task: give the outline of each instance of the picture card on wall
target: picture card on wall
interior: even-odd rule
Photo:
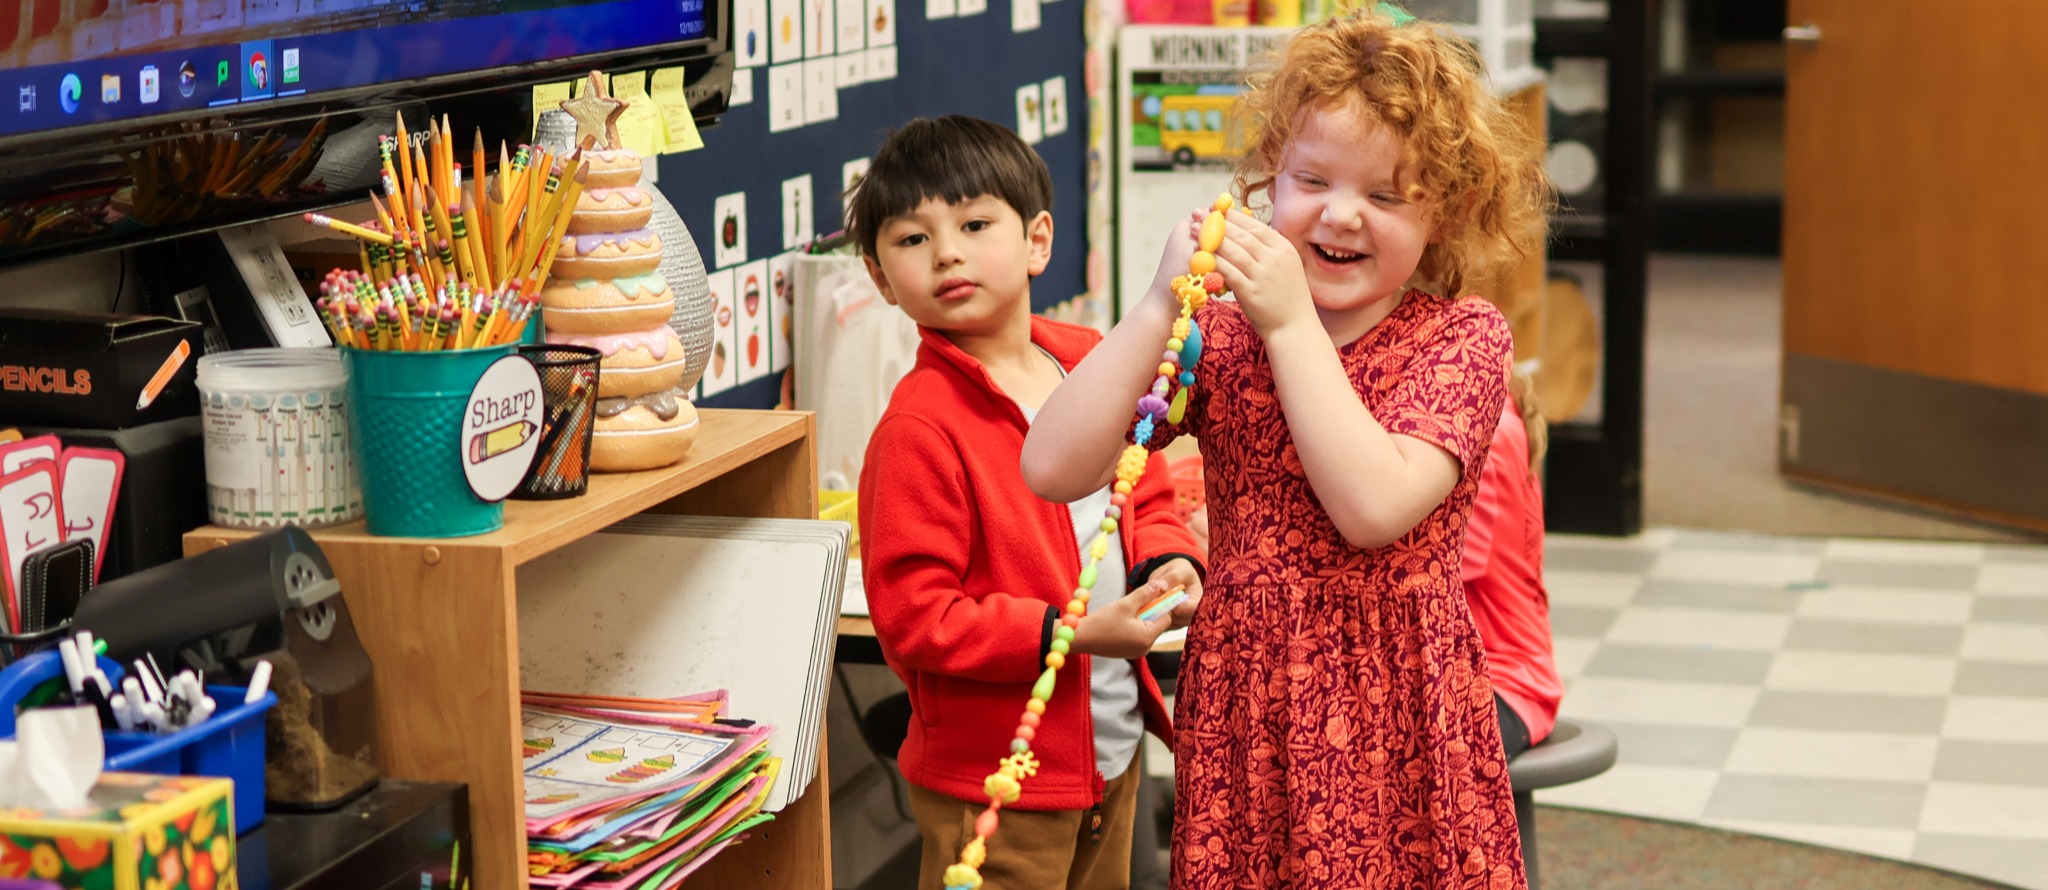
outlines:
[[[867,50],[865,53],[867,81],[871,82],[895,79],[897,75],[897,47],[892,45]]]
[[[703,377],[703,395],[710,397],[737,385],[739,367],[734,348],[737,323],[734,301],[734,270],[726,269],[708,275],[709,288],[714,299],[714,328],[709,357]]]
[[[988,7],[987,0],[957,0],[957,14],[962,17],[981,14],[987,11]]]
[[[867,80],[865,51],[854,51],[836,56],[833,61],[836,85],[841,88],[848,88],[859,85]]]
[[[1040,0],[1010,0],[1012,12],[1012,27],[1014,32],[1023,32],[1037,30],[1042,25],[1042,13],[1040,7]]]
[[[814,124],[836,119],[838,115],[838,89],[836,60],[832,58],[809,59],[803,64],[805,75],[803,90],[805,109],[805,124]]]
[[[833,55],[835,50],[836,25],[835,20],[836,0],[802,0],[804,8],[804,52],[806,58],[817,58]]]
[[[770,339],[771,371],[781,371],[788,368],[792,361],[794,267],[798,252],[791,251],[775,256],[768,261],[771,299],[770,318],[772,335]]]
[[[0,475],[0,571],[5,571],[4,600],[8,631],[18,633],[22,629],[19,602],[22,564],[30,554],[60,544],[65,540],[61,498],[57,479],[58,465],[55,460],[39,460],[9,474]]]
[[[738,382],[744,384],[765,376],[770,370],[771,335],[768,263],[763,259],[740,266],[735,272],[735,290],[737,295],[735,362],[739,365]]]
[[[834,50],[840,54],[858,51],[866,47],[866,24],[867,0],[836,0],[837,45]]]
[[[769,58],[770,28],[768,0],[734,0],[735,65],[740,68],[749,68],[766,64]]]
[[[814,221],[812,197],[812,177],[808,174],[784,180],[781,189],[781,210],[783,221],[783,249],[793,250],[801,247],[812,240]]]
[[[728,105],[737,106],[751,104],[754,99],[754,69],[743,69],[735,72],[732,84],[732,89]]]
[[[1064,76],[1055,76],[1044,81],[1042,86],[1043,118],[1043,135],[1048,138],[1065,133],[1068,129],[1068,108],[1066,81]]]
[[[933,20],[954,17],[957,13],[957,0],[926,0],[926,15],[928,20]]]
[[[803,99],[803,64],[799,62],[770,67],[769,126],[770,132],[781,132],[801,127],[805,122],[805,109]]]
[[[865,22],[868,48],[894,44],[896,37],[896,13],[894,0],[867,0]]]
[[[1030,144],[1041,142],[1043,135],[1041,84],[1031,83],[1019,88],[1016,94],[1016,131],[1023,140]]]
[[[804,0],[769,0],[771,13],[770,36],[771,60],[774,65],[801,60],[804,56],[803,30]]]
[[[745,192],[737,192],[718,197],[714,202],[713,223],[715,268],[723,268],[745,262],[748,255],[746,239],[747,228],[746,221]]]
[[[842,167],[842,173],[840,193],[841,197],[843,219],[850,216],[851,193],[854,187],[865,175],[871,163],[871,158],[863,157],[846,162]]]

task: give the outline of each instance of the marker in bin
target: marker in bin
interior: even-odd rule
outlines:
[[[1139,615],[1139,620],[1148,622],[1168,613],[1188,600],[1184,587],[1176,586],[1146,606]]]

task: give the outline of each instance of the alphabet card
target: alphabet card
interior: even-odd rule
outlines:
[[[1016,131],[1025,142],[1034,145],[1043,140],[1042,103],[1041,85],[1035,82],[1019,88],[1016,94],[1017,120]]]
[[[5,570],[5,609],[9,632],[21,632],[21,568],[30,554],[63,542],[63,518],[57,478],[59,465],[53,460],[36,462],[17,471],[0,477],[0,566]]]
[[[710,347],[711,353],[702,378],[703,395],[709,397],[733,388],[738,382],[739,364],[734,353],[736,323],[734,299],[734,270],[729,269],[709,274],[709,286],[715,302],[713,339]]]
[[[894,44],[870,49],[865,52],[866,66],[866,82],[873,82],[893,79],[897,76],[898,66],[897,48]]]
[[[738,383],[745,384],[765,376],[770,369],[772,347],[770,318],[772,311],[769,296],[769,273],[767,260],[760,260],[740,266],[735,273],[735,291],[737,295],[736,331],[736,360],[739,366]]]
[[[1036,30],[1042,25],[1042,13],[1039,0],[1011,0],[1012,8],[1012,24],[1013,32],[1024,32]]]
[[[836,0],[802,0],[804,9],[804,58],[816,58],[832,56],[835,51],[836,25]]]
[[[863,179],[871,163],[871,158],[863,157],[846,162],[842,167],[842,185],[840,190],[842,205],[842,226],[847,228],[846,222],[850,221],[850,206],[853,190]]]
[[[86,538],[92,541],[95,555],[94,576],[96,581],[105,559],[107,531],[113,518],[120,485],[125,468],[125,455],[118,450],[83,447],[66,447],[58,463],[65,541]]]
[[[770,0],[771,28],[770,36],[771,62],[778,65],[801,60],[804,56],[803,35],[804,0]]]
[[[1043,118],[1043,136],[1050,138],[1065,133],[1068,128],[1068,111],[1066,82],[1064,76],[1055,76],[1044,81],[1042,86]]]
[[[746,204],[744,192],[736,192],[718,197],[714,202],[713,221],[715,268],[723,268],[745,262],[748,254],[747,245]]]
[[[814,222],[811,175],[804,175],[783,180],[781,205],[783,224],[783,249],[790,250],[800,248],[812,240],[814,232]]]
[[[751,68],[765,64],[769,60],[770,20],[767,0],[736,0],[734,9],[735,25],[735,57],[737,68]]]
[[[837,88],[846,88],[859,85],[867,81],[866,58],[866,51],[855,51],[839,54],[833,61]]]
[[[867,0],[865,23],[867,30],[866,46],[871,47],[893,45],[896,40],[896,13],[893,0]]]
[[[957,14],[962,17],[981,14],[988,10],[988,0],[957,0]]]
[[[771,258],[768,262],[771,295],[770,324],[771,329],[770,348],[771,371],[781,371],[789,367],[792,359],[794,268],[797,252],[791,251]]]
[[[754,100],[754,69],[742,69],[736,72],[733,79],[729,105],[736,106],[751,104]]]
[[[840,54],[855,52],[863,49],[866,44],[866,26],[867,0],[836,0],[836,20],[837,34],[835,51]]]
[[[926,0],[926,14],[928,20],[934,20],[954,17],[958,13],[957,0]]]

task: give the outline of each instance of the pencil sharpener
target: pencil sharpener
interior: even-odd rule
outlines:
[[[279,811],[328,809],[345,803],[376,784],[378,759],[374,679],[371,661],[358,640],[339,582],[313,537],[296,527],[289,527],[111,581],[82,597],[73,623],[107,642],[107,656],[126,664],[137,658],[154,658],[167,673],[187,667],[203,672],[208,682],[244,685],[259,659],[273,662],[271,687],[279,702],[266,717],[266,804]]]

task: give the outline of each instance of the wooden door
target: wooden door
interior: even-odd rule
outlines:
[[[1781,468],[1787,476],[1929,504],[2000,521],[2048,528],[2048,42],[2048,4],[2034,0],[1951,0],[1936,4],[1890,0],[1790,0],[1788,33]]]

